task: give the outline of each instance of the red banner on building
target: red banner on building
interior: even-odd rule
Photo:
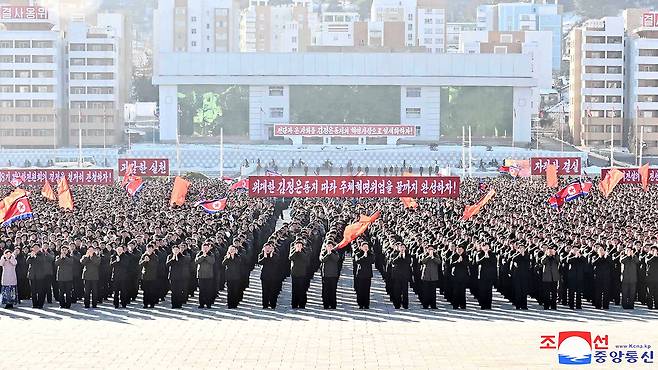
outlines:
[[[656,12],[652,12],[650,13],[643,13],[642,18],[642,26],[645,27],[649,28],[658,27],[658,13]]]
[[[118,171],[119,175],[123,176],[127,169],[128,165],[132,165],[133,167],[132,175],[143,176],[169,176],[169,159],[165,158],[118,158]]]
[[[641,180],[638,168],[619,168],[618,170],[624,174],[624,178],[618,183],[622,184],[639,184]],[[658,183],[658,168],[649,168],[649,183]],[[601,171],[601,178],[603,179],[610,170],[609,168],[602,168]]]
[[[47,8],[39,6],[0,6],[0,19],[5,20],[48,20],[48,12]]]
[[[397,197],[428,198],[457,198],[459,195],[460,177],[400,177],[364,176],[355,177],[351,176],[251,176],[249,180],[249,195],[253,197],[354,197],[382,198]]]
[[[409,125],[375,124],[366,125],[362,124],[274,124],[274,136],[317,136],[358,137],[363,137],[416,136],[416,127]]]
[[[581,171],[582,161],[580,157],[535,157],[531,159],[531,175],[545,175],[548,164],[553,164],[556,166],[558,175],[581,175]]]
[[[0,170],[0,185],[9,185],[13,179],[22,178],[24,184],[43,184],[46,179],[51,183],[56,183],[61,177],[66,176],[70,185],[108,185],[114,182],[114,169],[19,169],[10,169],[8,170]]]

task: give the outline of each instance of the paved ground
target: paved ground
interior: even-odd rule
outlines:
[[[351,285],[351,263],[346,262],[339,285],[338,310],[321,310],[320,279],[316,277],[311,286],[307,310],[290,310],[290,281],[286,281],[277,311],[260,309],[260,283],[255,270],[245,300],[238,310],[226,310],[224,293],[219,300],[222,305],[210,310],[199,310],[194,300],[182,310],[173,310],[164,306],[145,311],[138,303],[125,310],[116,310],[105,304],[97,310],[86,310],[77,305],[71,310],[62,310],[54,306],[38,311],[24,306],[12,311],[0,310],[0,368],[115,368],[278,368],[282,369],[333,368],[406,368],[411,369],[520,368],[538,369],[557,367],[557,353],[553,350],[539,350],[540,335],[555,335],[562,330],[580,330],[609,335],[611,344],[658,344],[658,312],[639,309],[630,313],[617,308],[605,313],[588,308],[578,312],[563,309],[545,313],[534,304],[525,312],[515,311],[500,296],[496,296],[495,309],[487,312],[478,311],[471,296],[467,311],[453,311],[444,300],[438,310],[423,310],[415,299],[409,310],[395,311],[385,297],[380,276],[374,278],[372,310],[365,312],[357,309]],[[619,364],[616,369],[646,366]]]

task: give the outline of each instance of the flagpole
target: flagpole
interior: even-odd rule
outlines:
[[[644,144],[643,137],[644,131],[642,125],[640,128],[640,140],[639,147],[640,145],[639,152],[639,161],[638,166],[642,166],[643,150],[643,142]]]
[[[561,152],[565,151],[564,150],[564,119],[565,121],[564,113],[565,113],[564,109],[564,105],[562,105],[562,114],[560,118],[560,126],[561,144]]]
[[[614,158],[613,154],[614,142],[614,109],[611,109],[611,135],[610,154],[610,166],[613,167],[614,165]]]
[[[462,175],[465,175],[466,167],[465,144],[466,145],[465,131],[465,127],[463,125],[462,127]]]
[[[104,163],[104,167],[107,163],[106,146],[106,107],[107,106],[103,105],[103,149]]]
[[[53,130],[53,165],[55,164],[56,160],[57,139],[57,122],[58,118],[57,109],[56,107],[54,111]]]
[[[220,127],[220,179],[223,179],[224,175],[224,144],[223,131],[223,127]]]
[[[177,175],[180,176],[180,170],[181,166],[180,159],[180,145],[179,134],[177,130],[176,137],[176,150],[177,170]]]
[[[79,121],[78,140],[78,167],[82,167],[82,139],[81,128],[82,118],[81,113],[81,108],[79,108]]]
[[[471,127],[469,124],[468,131],[469,137],[468,141],[469,145],[469,167],[468,165],[469,171],[469,177],[472,177],[472,140]]]

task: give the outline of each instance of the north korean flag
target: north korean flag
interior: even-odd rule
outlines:
[[[282,174],[277,172],[273,170],[268,169],[265,171],[265,175],[268,176],[282,176]]]
[[[578,180],[569,184],[561,189],[553,196],[549,198],[549,204],[554,208],[558,208],[562,206],[565,202],[569,202],[584,196],[588,195],[592,188],[593,184],[591,180],[581,181],[583,180]]]
[[[196,204],[197,206],[201,206],[206,213],[212,214],[216,213],[225,209],[227,202],[227,198],[223,198],[221,199],[217,199],[211,200],[201,201]]]
[[[142,178],[139,176],[130,176],[130,178],[127,185],[126,186],[126,190],[129,195],[134,197],[142,188],[144,184]]]
[[[22,177],[15,177],[17,178],[13,178],[10,182],[11,185],[15,187],[18,187],[24,183],[24,178]]]
[[[7,227],[11,225],[14,222],[25,219],[31,218],[33,215],[31,205],[27,197],[25,196],[15,200],[10,207],[6,213],[3,221],[2,226]]]
[[[245,189],[245,190],[249,189],[249,179],[247,178],[240,180],[230,186],[229,190]]]

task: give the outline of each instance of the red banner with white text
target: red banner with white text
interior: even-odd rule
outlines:
[[[556,166],[558,175],[566,175],[579,176],[581,173],[582,163],[581,158],[577,157],[533,157],[531,160],[531,175],[545,175],[548,164],[552,164]]]
[[[169,176],[169,158],[118,158],[118,171],[119,175],[123,176],[127,169],[128,165],[132,165],[132,175],[141,176]]]
[[[455,198],[459,197],[460,177],[413,177],[351,176],[252,176],[249,179],[249,196],[254,197],[344,197],[384,198],[395,197],[430,198]]]
[[[114,181],[114,169],[25,169],[17,170],[11,169],[9,170],[0,170],[0,185],[9,185],[12,180],[21,178],[24,184],[42,184],[47,180],[51,183],[56,183],[61,177],[66,176],[70,185],[111,185]]]
[[[622,184],[639,184],[641,181],[640,174],[638,168],[619,168],[618,170],[624,174],[624,178],[618,183]],[[649,168],[649,183],[658,183],[658,168]],[[610,170],[609,168],[601,168],[601,178],[604,179],[606,175]]]

